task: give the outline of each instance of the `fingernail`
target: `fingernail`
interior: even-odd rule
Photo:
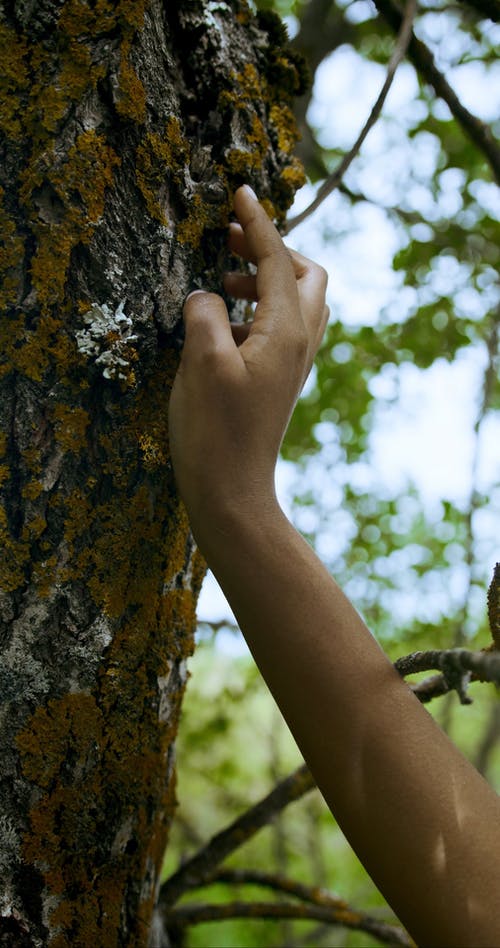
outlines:
[[[182,305],[185,305],[190,298],[195,295],[198,294],[206,292],[205,290],[199,289],[195,289],[190,291],[187,295],[184,300],[184,304]]]
[[[244,184],[243,187],[250,196],[251,197],[256,201],[258,201],[258,200],[257,196],[252,188],[248,184]]]

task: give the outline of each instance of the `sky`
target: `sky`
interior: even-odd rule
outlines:
[[[445,497],[465,506],[470,493],[472,470],[477,465],[479,488],[487,489],[493,480],[500,481],[500,421],[492,419],[484,424],[478,446],[474,442],[473,429],[481,392],[485,353],[465,351],[451,364],[441,360],[424,372],[409,364],[399,376],[397,400],[388,405],[394,380],[388,374],[376,380],[382,400],[372,444],[371,462],[376,476],[395,492],[400,491],[411,476],[429,507]],[[325,266],[329,274],[328,302],[334,318],[349,323],[373,325],[384,306],[403,314],[412,303],[411,290],[401,286],[401,275],[392,271],[392,258],[401,237],[381,208],[365,203],[351,207],[335,193],[312,216],[289,235],[288,244]],[[400,131],[400,123],[415,121],[416,78],[412,67],[402,63],[385,105],[382,119],[371,132],[354,169],[356,186],[386,205],[397,202],[402,181],[408,176],[408,197],[425,214],[428,194],[409,178],[409,169],[418,167],[423,178],[435,160],[435,144],[429,136],[410,143]],[[363,60],[349,48],[341,47],[318,68],[309,118],[326,147],[349,149],[365,121],[386,75],[383,67]],[[448,77],[465,103],[487,122],[500,116],[500,62],[494,74],[486,77],[474,61],[449,71]],[[207,576],[199,602],[199,617],[201,621],[235,620],[212,575]],[[277,473],[278,496],[286,512],[293,517],[291,497],[296,475],[289,463],[280,462]],[[462,181],[459,173],[448,175],[439,210],[454,214]],[[488,538],[500,532],[500,511],[498,504],[478,521],[478,530]],[[448,55],[453,51],[449,44],[460,40],[440,35],[442,19],[430,17],[426,27],[433,35],[439,60],[440,44],[446,40]],[[500,195],[496,188],[484,184],[482,197],[492,213],[500,216]],[[307,184],[298,195],[290,217],[306,207],[315,191]],[[241,641],[227,636],[220,644],[227,650],[242,651]],[[365,16],[366,4],[361,0],[352,7],[352,16]],[[463,307],[473,307],[476,302],[464,287]],[[437,276],[446,282],[455,278],[453,271]],[[386,174],[388,149],[391,157],[391,175]],[[324,239],[329,230],[335,234],[334,240]],[[439,103],[436,107],[442,112],[447,107]]]

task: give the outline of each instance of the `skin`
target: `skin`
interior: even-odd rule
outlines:
[[[500,801],[492,789],[438,727],[391,665],[356,611],[308,545],[287,520],[275,498],[274,475],[277,456],[293,407],[310,369],[327,322],[325,270],[283,245],[282,239],[249,189],[242,187],[235,194],[234,208],[238,222],[230,226],[229,245],[233,252],[258,266],[256,277],[230,274],[224,288],[233,296],[257,301],[253,322],[247,327],[231,327],[224,302],[218,295],[200,292],[189,295],[184,308],[186,340],[170,403],[171,452],[178,486],[189,514],[195,538],[224,591],[253,654],[331,810],[368,872],[418,945],[464,948],[500,946],[499,882],[500,878]]]

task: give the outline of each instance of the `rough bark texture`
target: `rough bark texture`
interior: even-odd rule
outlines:
[[[178,325],[182,300],[192,286],[218,287],[225,262],[225,234],[234,188],[245,179],[268,201],[269,212],[282,219],[302,174],[292,154],[296,136],[290,105],[302,85],[301,71],[275,19],[256,20],[241,0],[193,0],[180,4],[159,0],[5,0],[0,6],[0,226],[1,313],[0,334],[0,544],[0,739],[0,944],[81,948],[165,943],[154,910],[167,832],[174,806],[174,741],[193,638],[196,598],[204,571],[174,487],[168,452],[167,403],[179,353]]]

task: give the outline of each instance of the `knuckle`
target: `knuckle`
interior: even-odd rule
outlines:
[[[262,258],[274,258],[278,260],[286,260],[293,264],[293,258],[288,248],[283,243],[280,236],[276,232],[276,239],[270,240],[262,247]]]
[[[318,280],[322,284],[325,289],[328,283],[328,273],[326,269],[322,265],[318,264],[314,264],[315,269]]]

